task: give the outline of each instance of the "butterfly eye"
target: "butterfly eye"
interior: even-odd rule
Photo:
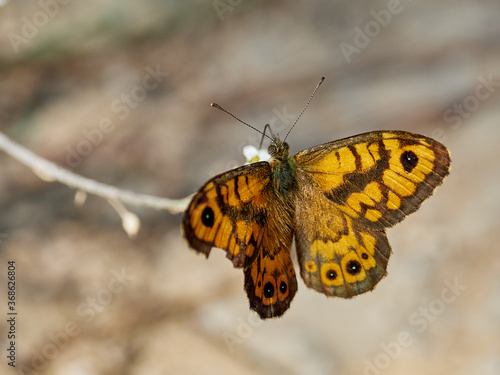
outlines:
[[[288,150],[289,148],[289,144],[285,142],[284,142],[282,146],[283,146],[283,149]]]
[[[277,153],[277,149],[276,145],[270,145],[268,149],[268,153],[271,155],[275,155]]]

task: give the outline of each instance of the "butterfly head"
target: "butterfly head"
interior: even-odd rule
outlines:
[[[272,142],[268,149],[268,153],[270,154],[271,158],[278,159],[282,159],[284,156],[289,154],[289,146],[287,142],[281,141],[277,136],[273,138]]]
[[[257,147],[250,145],[248,145],[243,148],[243,153],[246,159],[246,164],[250,164],[261,161],[279,160],[283,160],[283,155],[288,154],[289,146],[286,142],[281,141],[276,137],[271,138],[272,142],[268,149],[263,149],[260,145],[258,149]]]

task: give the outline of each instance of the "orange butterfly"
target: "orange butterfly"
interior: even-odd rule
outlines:
[[[244,268],[245,288],[251,307],[263,319],[281,316],[288,309],[297,289],[297,282],[291,255],[292,241],[294,237],[302,278],[307,286],[327,295],[349,298],[371,290],[385,275],[391,251],[385,231],[419,208],[448,174],[451,160],[448,150],[441,143],[424,136],[402,131],[374,131],[312,147],[294,155],[290,154],[288,144],[274,137],[269,148],[270,160],[258,162],[231,170],[213,177],[198,190],[185,212],[182,221],[183,235],[192,249],[208,256],[213,246],[224,249],[235,267]]]

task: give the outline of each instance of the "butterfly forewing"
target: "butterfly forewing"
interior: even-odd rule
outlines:
[[[363,134],[328,143],[299,152],[296,156],[298,168],[310,183],[344,212],[358,222],[379,229],[389,227],[401,221],[404,217],[418,209],[422,202],[430,196],[436,187],[440,185],[449,172],[450,158],[448,150],[440,143],[430,138],[412,133],[399,131],[377,131]]]
[[[257,253],[256,248],[260,245],[268,212],[267,199],[271,179],[269,164],[264,162],[244,166],[216,176],[203,185],[195,195],[183,216],[182,227],[184,236],[191,248],[208,256],[213,246],[226,250],[228,258],[232,260],[235,267],[243,267],[251,264]]]

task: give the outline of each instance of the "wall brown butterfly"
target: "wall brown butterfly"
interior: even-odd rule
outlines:
[[[433,139],[421,135],[400,131],[374,131],[315,146],[291,156],[288,144],[275,136],[269,149],[271,160],[253,163],[217,175],[204,184],[194,196],[183,216],[182,223],[183,234],[191,249],[208,256],[213,246],[224,249],[235,267],[244,268],[245,286],[251,307],[264,319],[282,316],[288,308],[297,290],[297,281],[291,255],[292,242],[294,238],[301,275],[306,285],[328,296],[350,298],[374,289],[377,283],[385,276],[391,250],[385,231],[417,210],[449,173],[451,158],[445,146]]]

